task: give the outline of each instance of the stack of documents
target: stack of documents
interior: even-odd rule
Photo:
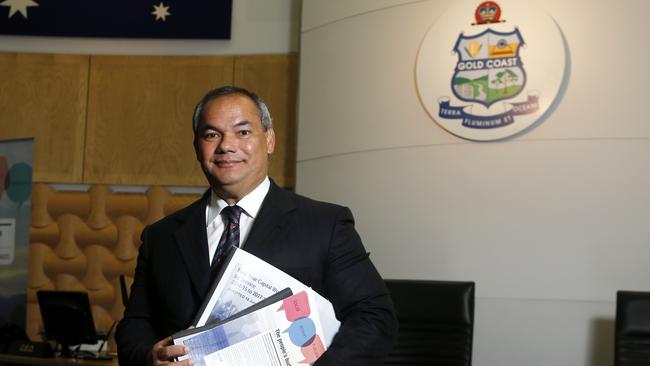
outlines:
[[[314,291],[292,277],[260,259],[234,246],[228,253],[206,300],[194,321],[195,328],[173,334],[174,343],[188,345],[190,353],[180,359],[192,358],[196,366],[266,366],[287,366],[312,363],[323,354],[331,342],[340,325],[334,314],[331,303]]]

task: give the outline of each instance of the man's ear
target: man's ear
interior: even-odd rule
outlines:
[[[272,154],[274,150],[275,146],[275,134],[273,129],[271,126],[265,133],[266,140],[267,144],[267,154]]]

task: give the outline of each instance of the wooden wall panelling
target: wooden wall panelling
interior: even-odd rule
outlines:
[[[297,125],[296,120],[298,73],[298,58],[296,54],[286,55],[264,55],[236,56],[235,61],[234,81],[236,85],[249,89],[259,95],[265,102],[269,108],[271,114],[276,135],[276,146],[271,158],[269,175],[281,186],[289,188],[295,187]]]
[[[38,182],[81,183],[82,173],[88,79],[89,56],[0,53],[0,114],[0,139],[4,139],[34,137],[33,181]]]
[[[43,329],[36,294],[37,290],[48,289],[86,291],[89,295],[96,327],[106,332],[113,322],[122,319],[123,309],[119,284],[119,275],[126,275],[128,285],[132,282],[140,240],[140,235],[145,225],[189,204],[199,198],[201,194],[173,194],[162,186],[152,186],[144,193],[115,193],[106,185],[95,185],[86,191],[56,191],[46,184],[33,184],[34,192],[30,233],[30,254],[27,296],[27,332],[32,340],[40,340],[39,334]]]
[[[85,183],[164,185],[207,185],[195,156],[192,143],[191,114],[196,103],[211,88],[232,83],[233,58],[228,56],[181,57],[107,56],[92,56],[90,70],[90,86],[86,143],[86,153],[83,178]]]

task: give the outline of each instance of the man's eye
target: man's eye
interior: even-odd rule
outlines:
[[[204,135],[204,139],[209,140],[213,140],[219,137],[218,133],[214,132],[205,132]]]
[[[243,136],[250,135],[251,133],[251,131],[249,130],[243,130],[239,131],[239,134]]]

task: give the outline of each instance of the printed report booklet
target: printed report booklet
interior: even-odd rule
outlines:
[[[190,354],[180,359],[192,358],[196,366],[208,365],[231,366],[295,365],[313,363],[330,344],[340,325],[334,314],[331,303],[311,289],[287,274],[241,249],[233,247],[229,252],[204,304],[193,324],[197,327],[173,334],[174,343],[189,345]]]

